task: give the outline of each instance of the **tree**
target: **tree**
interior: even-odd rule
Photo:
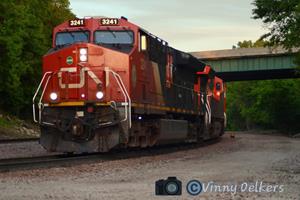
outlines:
[[[254,4],[255,8],[253,10],[253,15],[254,19],[262,19],[264,24],[268,26],[270,32],[261,37],[270,41],[270,46],[279,45],[283,45],[285,48],[290,49],[294,47],[300,47],[300,33],[299,35],[300,27],[300,0],[255,0],[253,4]],[[296,61],[300,65],[300,52]]]
[[[262,39],[260,39],[254,42],[254,43],[250,40],[245,40],[241,42],[241,41],[237,43],[237,46],[234,45],[233,48],[251,48],[260,47],[264,47],[268,45],[268,42]]]
[[[255,7],[253,10],[254,19],[262,19],[264,24],[268,25],[270,32],[264,35],[264,38],[269,38],[273,44],[281,44],[288,48],[296,47],[300,47],[300,37],[299,33],[300,27],[300,4],[299,0],[255,0],[254,3]]]
[[[29,111],[31,102],[31,98],[40,78],[41,72],[41,60],[43,56],[51,46],[51,39],[53,27],[66,20],[74,17],[69,8],[69,4],[68,0],[51,0],[47,1],[31,0],[2,0],[0,3],[0,20],[1,24],[0,31],[0,97],[0,109],[16,114],[23,115]]]
[[[300,79],[291,79],[289,80],[275,80],[253,81],[235,82],[227,84],[227,108],[229,128],[234,129],[249,129],[258,128],[279,129],[285,132],[296,132],[300,130],[300,126],[299,122],[300,116],[300,100],[299,96],[300,92]]]

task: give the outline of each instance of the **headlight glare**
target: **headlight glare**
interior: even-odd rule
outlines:
[[[96,98],[100,100],[101,99],[104,97],[104,93],[102,91],[98,91],[96,94]]]
[[[83,62],[87,61],[87,55],[80,55],[80,61]]]
[[[87,54],[87,49],[85,48],[81,48],[80,51],[81,56],[83,54],[87,55],[85,54]]]
[[[50,94],[50,99],[54,101],[57,100],[58,96],[57,93],[53,92]]]

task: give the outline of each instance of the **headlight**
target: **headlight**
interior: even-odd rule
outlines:
[[[79,60],[82,62],[86,62],[88,58],[87,52],[88,54],[87,50],[88,52],[87,48],[80,48],[79,51]]]
[[[87,55],[80,55],[80,61],[82,62],[86,62],[87,60]]]
[[[85,54],[86,56],[87,52],[87,49],[85,48],[80,48],[80,54]]]
[[[58,96],[57,93],[53,92],[50,94],[50,99],[54,101],[57,100]]]
[[[102,91],[98,91],[96,94],[96,98],[100,100],[101,99],[103,98],[104,94]]]

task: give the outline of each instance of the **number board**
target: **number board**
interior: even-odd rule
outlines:
[[[85,26],[85,20],[83,19],[76,19],[72,20],[69,20],[69,26],[72,27],[76,27]]]
[[[100,19],[100,24],[103,26],[114,26],[119,25],[119,19],[115,18],[104,18]]]

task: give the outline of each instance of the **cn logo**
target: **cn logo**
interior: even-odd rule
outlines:
[[[94,73],[95,72],[91,71],[88,67],[85,67],[81,68],[80,73],[80,81],[79,83],[75,83],[67,84],[62,83],[62,72],[77,72],[77,68],[76,67],[73,67],[69,68],[61,68],[59,72],[58,73],[59,84],[60,88],[64,89],[64,88],[68,87],[69,88],[82,88],[84,86],[85,82],[85,73],[87,70],[87,73],[91,78],[97,85],[102,83],[99,79]]]

